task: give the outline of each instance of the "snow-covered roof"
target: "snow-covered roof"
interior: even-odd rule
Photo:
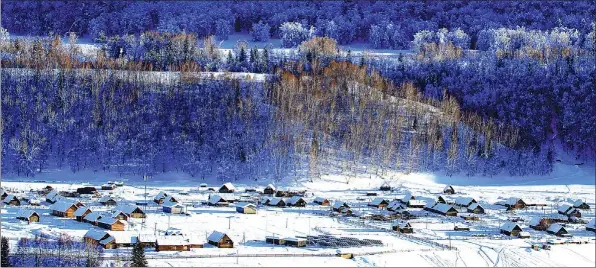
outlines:
[[[117,200],[113,197],[109,195],[105,195],[103,196],[99,199],[100,204],[101,203],[102,203],[106,202],[110,200],[116,201]]]
[[[182,236],[157,236],[156,239],[158,245],[187,245],[190,243]]]
[[[3,201],[4,203],[8,203],[14,199],[18,199],[17,200],[19,199],[15,196],[17,195],[12,194],[8,194],[10,195],[7,195]]]
[[[153,234],[147,233],[145,234],[138,234],[137,239],[140,243],[156,242],[156,236]]]
[[[475,210],[473,209],[479,208],[477,207],[484,208],[478,203],[472,203],[472,204],[468,206],[468,209]]]
[[[349,207],[347,203],[342,201],[335,201],[334,205],[333,203],[333,208],[337,209],[341,207]]]
[[[469,225],[462,223],[455,223],[455,227],[462,229],[463,228],[468,228],[469,230],[470,226]]]
[[[270,184],[268,184],[266,188],[267,190],[267,188],[271,189],[275,191],[276,189],[274,185]]]
[[[85,233],[84,238],[90,238],[98,241],[103,239],[107,236],[110,235],[105,231],[96,229],[92,228],[94,229],[90,229]]]
[[[556,232],[558,232],[562,229],[566,231],[566,229],[561,225],[557,223],[553,223],[555,224],[551,224],[547,230],[550,232],[558,233]]]
[[[441,203],[437,203],[433,208],[435,210],[443,213],[447,213],[449,210],[454,209],[451,205]]]
[[[176,235],[183,235],[182,230],[181,230],[177,228],[171,227],[167,229],[164,233],[164,234],[169,236]]]
[[[284,200],[282,198],[274,197],[275,198],[271,198],[269,202],[269,205],[273,205],[273,206],[277,205]]]
[[[433,207],[437,205],[435,204],[440,204],[440,203],[433,201],[426,203],[425,208],[435,208]]]
[[[573,204],[574,207],[578,207],[584,204],[585,204],[585,202],[581,200],[576,200]]]
[[[176,202],[172,202],[171,200],[168,200],[163,203],[163,207],[183,207],[183,206]]]
[[[290,198],[286,203],[290,205],[291,205],[295,204],[301,200],[304,201],[304,199],[302,197],[298,196],[294,196]]]
[[[443,191],[448,190],[448,189],[453,190],[453,187],[450,185],[446,185],[443,190]]]
[[[531,218],[531,219],[529,223],[529,226],[538,226],[540,223],[544,218],[545,217],[535,217]]]
[[[210,234],[207,241],[218,242],[227,234],[217,231],[212,231],[214,232]]]
[[[314,200],[314,202],[322,203],[327,200],[328,202],[328,199],[321,197],[316,197]]]
[[[506,200],[505,200],[504,204],[513,206],[514,205],[519,201],[522,199],[520,198],[515,197],[511,197]]]
[[[558,209],[559,212],[566,213],[572,209],[573,207],[571,205],[567,204],[562,204],[564,205],[560,205]]]
[[[393,222],[392,226],[396,227],[396,226],[400,228],[400,229],[407,228],[411,228],[411,226],[409,222],[407,221],[397,220]]]
[[[108,224],[111,225],[119,221],[124,224],[126,225],[127,223],[126,221],[117,219],[117,218],[106,217],[102,217],[102,218],[98,220],[98,223]]]
[[[596,219],[592,219],[587,223],[586,227],[591,228],[596,228]]]
[[[50,200],[53,200],[58,194],[57,190],[55,189],[51,190],[47,195],[46,193],[46,198]]]
[[[38,216],[40,215],[36,212],[32,210],[22,209],[23,210],[19,210],[16,215],[17,218],[28,218],[34,214],[37,214]]]
[[[285,241],[300,242],[306,241],[306,239],[302,238],[290,237],[288,238],[284,238]]]
[[[115,238],[111,236],[109,236],[104,239],[99,241],[99,243],[103,245],[107,245],[108,243],[116,241],[115,240]]]
[[[221,186],[224,187],[224,186],[229,190],[235,190],[235,188],[232,183],[228,182],[226,183],[225,183]]]
[[[477,203],[475,199],[471,197],[458,197],[455,199],[455,203],[459,205],[466,205],[466,206],[471,203]]]
[[[520,231],[518,235],[522,237],[530,237],[530,233],[526,231]]]
[[[125,216],[127,215],[123,212],[119,210],[115,210],[117,211],[114,211],[111,215],[112,218],[116,218],[122,214],[126,215]]]
[[[84,217],[84,220],[91,221],[96,221],[100,218],[105,216],[104,214],[96,211],[90,213]]]
[[[404,203],[409,201],[413,197],[411,193],[408,193],[399,199],[403,202],[404,202]]]
[[[222,202],[228,202],[225,199],[218,195],[212,195],[208,202],[208,203],[212,204],[216,204],[221,201]]]
[[[66,200],[63,200],[59,201],[50,206],[50,209],[55,211],[66,212],[69,208],[73,206],[77,209],[75,204],[71,201]]]
[[[256,205],[255,205],[251,203],[243,202],[239,202],[241,203],[238,203],[234,206],[239,207],[251,207],[256,208]]]
[[[110,236],[114,238],[116,244],[135,244],[137,241],[137,233],[134,231],[107,231],[107,232]]]
[[[190,244],[195,245],[201,244],[205,244],[206,242],[203,236],[184,236],[184,237]]]
[[[168,195],[168,194],[162,191],[160,191],[154,198],[154,200],[160,200],[170,195]]]
[[[136,209],[138,209],[142,211],[139,206],[130,204],[121,204],[117,206],[116,206],[115,210],[118,211],[118,210],[124,212],[125,214],[129,214],[133,213]]]
[[[392,207],[396,205],[401,205],[401,203],[397,200],[393,200],[388,203],[388,207]]]
[[[516,226],[521,229],[521,228],[517,223],[508,221],[509,222],[505,222],[500,228],[502,230],[508,231],[509,232],[513,231],[513,230]]]
[[[409,200],[408,202],[410,206],[425,206],[426,204],[427,203],[423,200]]]
[[[380,197],[376,198],[370,202],[370,206],[371,205],[377,206],[384,202],[386,202],[388,201],[383,198]]]
[[[76,210],[74,214],[75,214],[75,216],[79,217],[83,215],[87,210],[92,211],[89,208],[82,206],[80,207]]]

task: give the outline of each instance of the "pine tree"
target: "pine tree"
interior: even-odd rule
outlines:
[[[9,247],[8,240],[6,237],[2,237],[1,240],[1,262],[0,266],[3,267],[10,267],[11,265],[9,259]]]
[[[138,241],[133,248],[132,253],[132,262],[131,267],[147,267],[147,261],[145,257],[144,250],[144,248]]]

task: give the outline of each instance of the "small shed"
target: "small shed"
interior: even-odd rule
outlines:
[[[378,208],[382,208],[386,207],[389,203],[386,199],[378,197],[379,198],[376,198],[369,203],[368,202],[368,206]]]
[[[268,184],[266,188],[263,191],[264,194],[266,194],[270,195],[275,194],[276,190],[275,186],[271,185],[273,184]]]
[[[289,199],[286,203],[288,206],[299,207],[304,207],[306,206],[306,202],[302,197],[298,196],[293,196],[293,197]]]
[[[286,246],[301,247],[306,247],[307,243],[307,240],[302,238],[297,238],[291,237],[293,238],[286,238],[284,239],[285,243]]]
[[[228,182],[224,184],[219,188],[219,192],[222,193],[231,193],[235,192],[235,188],[232,183]]]
[[[455,190],[454,189],[451,185],[448,185],[444,187],[443,192],[445,194],[455,194]]]
[[[268,203],[269,206],[284,207],[286,206],[286,203],[282,198],[274,197],[275,198],[271,198]]]
[[[81,206],[76,210],[74,214],[77,221],[82,222],[85,216],[93,212],[88,208],[83,206]]]
[[[138,236],[136,231],[106,231],[110,236],[114,238],[115,247],[117,248],[126,247],[132,247],[136,244],[138,240]]]
[[[411,225],[408,221],[397,220],[395,221],[394,221],[392,225],[392,229],[395,231],[399,231],[401,233],[413,233],[413,229]]]
[[[343,209],[341,208],[350,208],[350,207],[346,202],[340,201],[335,201],[335,202],[332,208],[334,212],[335,211],[339,212]]]
[[[62,200],[53,204],[50,208],[52,211],[52,215],[60,217],[73,218],[75,218],[75,211],[79,208],[72,202],[70,202],[66,200]]]
[[[208,203],[211,206],[228,206],[229,204],[229,202],[223,198],[218,195],[213,195],[209,198]]]
[[[233,248],[233,242],[227,234],[221,232],[215,231],[209,235],[208,239],[208,243],[215,246],[219,248]]]
[[[330,206],[330,201],[328,199],[321,197],[316,197],[313,202],[316,204],[323,206]]]
[[[8,194],[2,201],[3,203],[7,205],[20,206],[21,204],[20,200],[13,194]]]
[[[256,214],[257,210],[257,206],[251,203],[238,203],[236,206],[236,210],[238,213],[247,214]]]
[[[590,206],[585,202],[581,200],[576,200],[573,205],[574,208],[579,209],[587,210],[590,209]]]
[[[391,186],[389,186],[389,185],[385,183],[384,185],[383,183],[382,187],[381,185],[379,189],[382,191],[389,191],[391,190]]]
[[[97,226],[108,230],[115,231],[124,231],[126,225],[127,225],[126,221],[115,218],[107,217],[103,217],[97,221]]]
[[[121,211],[131,218],[146,218],[146,214],[139,206],[130,204],[121,204],[114,209],[117,210]]]
[[[185,212],[185,207],[178,203],[168,201],[163,203],[163,207],[162,208],[163,212],[167,213],[176,214],[181,214]]]
[[[472,203],[471,205],[467,207],[467,211],[470,213],[480,214],[484,214],[485,212],[484,208],[479,204],[477,203]]]
[[[266,236],[265,238],[265,242],[269,244],[282,245],[286,244],[285,243],[285,239],[282,238],[277,236]]]
[[[165,198],[169,196],[168,194],[162,191],[161,191],[153,198],[154,202],[158,204],[162,204]]]
[[[474,198],[470,197],[457,197],[455,200],[455,204],[462,207],[468,207],[474,203],[478,203]]]
[[[155,248],[156,246],[156,251],[190,251],[190,245],[189,241],[182,236],[158,236],[156,239]]]
[[[586,223],[586,230],[589,231],[596,232],[596,219],[593,219],[589,221],[587,225]]]
[[[39,222],[40,218],[40,215],[36,212],[32,210],[20,210],[16,215],[16,217],[17,219],[26,221],[30,223],[33,222]]]
[[[547,230],[548,233],[551,234],[558,236],[564,236],[568,235],[568,231],[560,224],[556,223],[555,224],[551,224]]]
[[[519,233],[523,231],[522,229],[517,223],[513,222],[505,222],[500,228],[500,233],[511,236],[518,236]]]
[[[116,206],[117,204],[117,202],[115,198],[109,195],[105,195],[101,197],[99,201],[102,205],[109,206]]]
[[[437,204],[431,209],[435,212],[445,216],[457,216],[458,212],[454,207],[450,205],[444,204],[438,203],[440,204]]]

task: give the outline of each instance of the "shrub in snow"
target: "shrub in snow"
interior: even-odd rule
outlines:
[[[252,25],[251,35],[253,40],[253,41],[257,41],[264,42],[269,41],[270,37],[270,28],[269,24],[259,21],[259,23],[256,23]]]
[[[302,43],[302,42],[307,40],[311,38],[314,34],[315,28],[311,26],[311,28],[309,29],[304,28],[302,24],[297,22],[284,22],[280,27],[280,31],[282,47],[287,48],[295,47]]]

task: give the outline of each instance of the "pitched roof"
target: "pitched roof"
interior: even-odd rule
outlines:
[[[137,236],[137,240],[142,243],[154,242],[156,241],[156,237],[155,235],[150,233],[145,233],[147,234],[140,234]]]
[[[107,236],[109,236],[109,234],[107,232],[93,228],[94,229],[89,229],[88,232],[85,233],[84,238],[90,238],[99,241],[103,239]]]
[[[443,190],[444,191],[448,189],[454,190],[452,189],[454,188],[450,185],[446,185]]]
[[[459,205],[466,205],[466,206],[471,203],[477,203],[475,199],[471,197],[458,197],[455,199],[455,203]]]
[[[398,227],[401,229],[406,228],[411,228],[411,224],[407,221],[397,220],[393,222],[392,226],[395,227],[397,226]]]
[[[102,203],[106,202],[110,200],[112,200],[116,201],[117,200],[113,197],[109,195],[106,195],[102,196],[99,200],[100,203]]]
[[[584,204],[585,204],[585,202],[581,200],[576,200],[573,204],[574,207],[578,207]]]
[[[345,207],[349,207],[349,206],[346,202],[340,201],[335,201],[334,205],[333,203],[333,208],[337,209],[343,206]]]
[[[157,236],[156,239],[157,244],[160,245],[189,245],[189,242],[182,236]]]
[[[160,191],[154,198],[154,200],[159,200],[164,198],[170,195],[168,195],[168,194],[162,191]]]
[[[282,198],[274,197],[275,198],[271,198],[269,201],[269,205],[273,205],[273,206],[277,205],[281,202],[284,202],[285,203]]]
[[[208,203],[212,204],[216,204],[221,201],[222,202],[228,202],[220,196],[218,195],[212,195],[208,202]]]
[[[275,191],[276,189],[277,188],[273,185],[272,184],[268,184],[266,188],[269,188]]]
[[[183,207],[183,206],[176,202],[172,202],[171,200],[169,200],[165,201],[162,205],[164,207]]]
[[[437,205],[435,204],[440,204],[440,203],[433,201],[426,203],[425,208],[435,208],[433,207]]]
[[[314,200],[314,202],[317,202],[322,203],[327,200],[328,202],[328,199],[321,197],[316,197]]]
[[[427,204],[426,203],[424,200],[410,200],[409,199],[408,204],[412,206],[413,205],[423,206]]]
[[[52,200],[58,195],[58,193],[56,189],[51,190],[47,195],[46,193],[46,198]]]
[[[478,203],[472,203],[472,204],[468,206],[468,210],[469,209],[473,210],[479,207],[483,209],[483,207]]]
[[[16,215],[17,218],[28,218],[34,214],[37,214],[38,216],[40,215],[36,212],[32,210],[22,209],[23,210],[19,210]]]
[[[286,201],[286,203],[291,205],[295,204],[300,200],[304,201],[304,199],[302,197],[298,196],[293,196],[293,197]]]
[[[435,210],[443,213],[447,213],[450,210],[456,210],[450,205],[441,203],[437,203],[433,208]]]
[[[586,227],[591,228],[596,228],[596,219],[593,219],[589,221],[586,225]]]
[[[573,208],[571,205],[567,204],[562,204],[564,205],[559,206],[558,211],[566,214],[569,211]]]
[[[142,210],[139,206],[130,204],[121,204],[117,206],[116,206],[115,210],[119,210],[125,213],[125,214],[129,214],[133,213],[136,209]]]
[[[251,207],[256,208],[256,205],[255,205],[251,203],[243,202],[239,202],[241,203],[238,203],[234,206],[239,207]]]
[[[135,244],[137,241],[137,233],[134,231],[107,231],[107,232],[110,236],[114,238],[116,244]]]
[[[214,231],[209,235],[208,240],[208,241],[217,242],[218,242],[227,234],[218,231]]]
[[[515,205],[519,200],[520,202],[521,198],[514,197],[511,197],[506,200],[505,200],[504,204],[511,205]]]
[[[74,206],[76,211],[76,209],[78,209],[74,203],[74,202],[67,200],[61,200],[57,202],[50,206],[50,209],[53,210],[62,212],[66,212],[70,207]]]
[[[557,223],[553,223],[555,224],[551,224],[547,230],[551,232],[557,233],[558,232],[562,229],[566,231],[567,231],[563,226]]]
[[[95,211],[90,213],[84,217],[84,220],[91,221],[96,221],[100,218],[105,216],[104,214],[97,211]]]
[[[111,225],[117,222],[120,222],[126,225],[127,223],[126,221],[120,220],[116,218],[106,217],[102,217],[102,218],[98,220],[98,223],[108,224]]]
[[[234,190],[235,188],[231,182],[226,182],[228,183],[224,183],[220,188],[225,186],[228,190]]]
[[[18,200],[19,199],[15,196],[17,195],[12,194],[8,194],[10,195],[7,195],[3,201],[4,203],[8,203],[14,199]]]
[[[544,218],[545,217],[535,217],[531,218],[531,219],[529,223],[529,226],[538,226],[540,223]]]
[[[407,194],[400,198],[401,201],[405,203],[406,202],[412,199],[412,197],[413,197],[411,193],[407,193]]]
[[[513,229],[517,226],[520,230],[521,228],[517,223],[508,221],[509,222],[505,222],[500,228],[502,230],[508,231],[509,232],[513,231]]]
[[[81,216],[88,210],[92,212],[89,208],[82,206],[78,208],[75,212],[75,216],[79,217]]]
[[[371,205],[377,206],[384,202],[388,203],[386,202],[388,201],[383,198],[379,197],[377,198],[376,198],[370,202],[370,206]]]

